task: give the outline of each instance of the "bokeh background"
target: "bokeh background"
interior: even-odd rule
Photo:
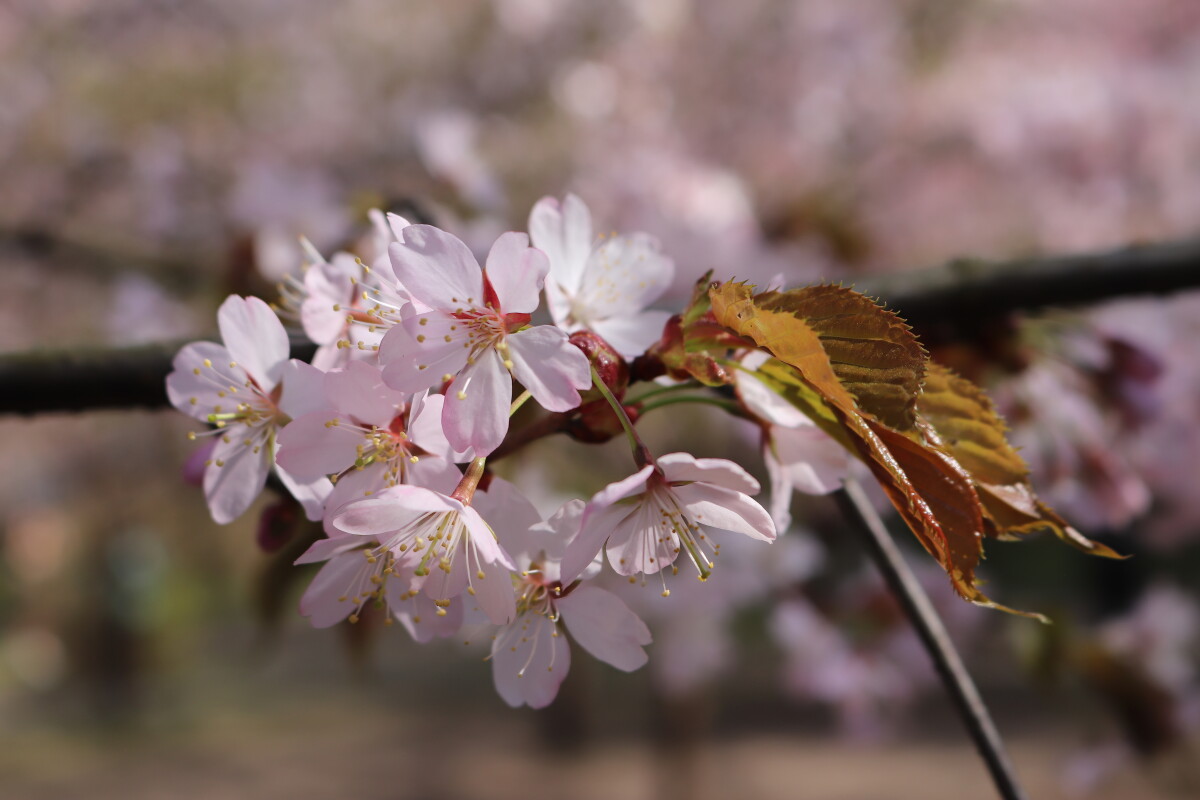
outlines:
[[[216,305],[230,292],[274,295],[273,284],[301,264],[295,237],[306,234],[324,253],[356,244],[373,205],[431,219],[483,250],[500,231],[522,228],[540,196],[580,193],[604,229],[653,233],[677,264],[676,304],[703,270],[760,281],[854,280],[934,266],[955,257],[1017,258],[1190,238],[1200,230],[1200,6],[1192,0],[624,0],[464,0],[396,3],[383,0],[10,0],[0,5],[0,351],[71,350],[211,336]],[[189,423],[166,409],[0,418],[0,793],[7,797],[528,797],[987,797],[991,791],[923,656],[828,498],[796,498],[794,529],[776,552],[735,555],[709,586],[645,607],[656,636],[649,667],[629,677],[580,657],[552,709],[511,711],[492,692],[487,666],[449,645],[424,647],[370,626],[313,632],[293,609],[304,575],[259,546],[258,511],[224,528],[208,520],[199,491],[182,483]],[[1035,473],[1035,486],[1082,530],[1135,557],[1119,564],[1090,559],[1043,539],[989,548],[989,595],[1055,617],[1050,629],[958,603],[915,546],[908,549],[1006,733],[1018,770],[1036,797],[1197,797],[1196,759],[1200,405],[1200,296],[1184,294],[1023,317],[941,346],[935,354],[991,387]],[[622,475],[621,451],[548,441],[506,471],[544,503]],[[753,434],[699,412],[686,435],[652,427],[653,441],[707,455],[734,453],[759,473]]]

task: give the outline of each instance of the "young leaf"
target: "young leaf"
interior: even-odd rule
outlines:
[[[842,286],[821,285],[780,293],[767,293],[756,298],[756,305],[765,310],[787,312],[801,318],[816,333],[838,379],[857,400],[859,407],[895,430],[908,431],[915,426],[916,400],[921,387],[927,355],[908,325],[894,313],[885,309],[864,295]]]
[[[926,438],[946,449],[971,477],[983,505],[986,534],[992,538],[1011,539],[1040,529],[1048,529],[1065,542],[1085,552],[1111,558],[1123,557],[1104,545],[1090,540],[1077,531],[1037,498],[1030,483],[1028,467],[1006,439],[1006,425],[983,390],[944,366],[931,362],[928,366],[924,388],[918,399],[917,411],[933,430],[926,430]]]
[[[976,586],[975,569],[982,555],[983,509],[969,475],[948,453],[920,442],[915,407],[925,359],[923,350],[899,318],[860,295],[861,301],[845,295],[849,290],[811,292],[804,290],[753,296],[749,285],[729,283],[709,289],[715,321],[751,341],[794,370],[795,383],[804,388],[791,396],[805,399],[815,392],[821,402],[796,405],[832,411],[843,434],[866,463],[923,546],[947,572],[958,595],[974,603],[1009,610],[990,601]],[[898,424],[898,431],[876,417],[870,409],[876,409]],[[788,374],[776,368],[769,374],[777,381],[788,383]],[[821,414],[813,419],[828,424],[830,419]],[[821,297],[830,302],[826,309],[819,305]],[[844,374],[857,395],[842,381]]]

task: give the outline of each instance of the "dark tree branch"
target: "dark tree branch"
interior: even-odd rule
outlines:
[[[869,554],[915,629],[956,709],[986,765],[1000,796],[1006,800],[1022,800],[1025,796],[1018,783],[999,734],[981,697],[929,599],[908,566],[861,486],[849,479],[837,496],[844,513],[860,531]]]
[[[1016,311],[1030,311],[1047,307],[1081,305],[1118,297],[1167,293],[1200,286],[1200,240],[1130,247],[1106,253],[1006,262],[958,261],[934,270],[860,280],[855,287],[882,300],[915,325],[927,343],[970,337],[983,326]],[[162,385],[172,358],[182,343],[167,343],[134,348],[58,351],[46,350],[0,356],[0,415],[131,407],[160,407],[167,404]],[[312,355],[312,345],[293,344],[293,356],[303,358]]]
[[[1086,305],[1119,297],[1165,294],[1200,286],[1200,239],[1134,246],[1107,252],[1000,262],[966,259],[953,261],[939,268],[887,276],[874,276],[857,282],[854,288],[883,300],[915,327],[925,339],[953,340],[967,336],[984,326],[1014,312]]]
[[[0,355],[0,414],[34,414],[50,412],[134,408],[158,408],[167,405],[164,382],[176,353],[188,341],[178,341],[123,348],[31,351],[23,353]],[[310,360],[316,348],[310,343],[293,338],[291,352],[293,357]]]

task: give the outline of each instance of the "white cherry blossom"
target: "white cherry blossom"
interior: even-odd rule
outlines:
[[[608,560],[618,575],[654,574],[672,566],[682,549],[693,563],[702,579],[706,579],[714,566],[713,558],[720,546],[710,541],[706,530],[713,528],[742,534],[761,541],[774,541],[777,531],[769,514],[749,496],[759,492],[758,482],[735,463],[723,459],[697,458],[682,452],[662,456],[629,477],[608,485],[591,499],[586,508],[579,533],[568,547],[561,568],[565,580],[580,575],[607,541]]]
[[[534,207],[529,218],[529,228],[534,246],[544,251],[550,259],[550,270],[546,282],[547,304],[555,323],[569,332],[585,329],[594,331],[626,358],[634,358],[659,339],[670,314],[664,311],[646,310],[670,285],[674,276],[673,262],[659,252],[658,241],[646,234],[615,235],[597,240],[594,236],[590,212],[580,197],[569,193],[561,204],[553,197],[542,198]]]

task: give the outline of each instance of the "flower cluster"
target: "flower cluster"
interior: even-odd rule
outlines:
[[[652,406],[623,397],[631,381],[629,364],[668,339],[669,313],[648,308],[673,280],[674,266],[648,235],[593,237],[589,212],[579,197],[540,200],[530,216],[530,234],[509,231],[496,240],[481,267],[467,245],[444,230],[376,212],[369,260],[341,252],[327,260],[305,242],[309,262],[302,275],[287,280],[276,308],[256,298],[229,297],[217,314],[223,344],[193,343],[180,350],[166,388],[174,406],[211,427],[191,437],[209,437],[202,484],[214,520],[226,523],[245,513],[273,473],[323,531],[296,563],[322,563],[301,601],[301,613],[320,628],[382,612],[388,625],[397,620],[418,642],[453,636],[477,640],[483,626],[497,690],[509,704],[541,707],[552,701],[570,664],[567,636],[594,656],[628,672],[646,663],[650,630],[619,596],[593,582],[603,571],[604,553],[613,573],[645,586],[650,576],[668,598],[669,580],[688,562],[702,581],[709,578],[727,532],[766,542],[774,541],[793,487],[823,492],[836,488],[845,464],[824,454],[821,432],[780,411],[749,376],[740,390],[741,415],[759,421],[776,495],[774,516],[752,499],[760,485],[744,468],[730,461],[676,453],[654,456],[638,435],[633,421]],[[573,498],[545,521],[516,487],[491,474],[488,464],[537,436],[558,431],[588,443],[627,434],[637,468],[629,477],[599,488],[589,501]],[[289,357],[289,334],[283,320],[297,324],[318,347],[311,364]],[[513,414],[530,398],[545,410],[542,421],[512,429]],[[695,386],[663,378],[640,399]],[[544,291],[551,323],[534,321]]]

